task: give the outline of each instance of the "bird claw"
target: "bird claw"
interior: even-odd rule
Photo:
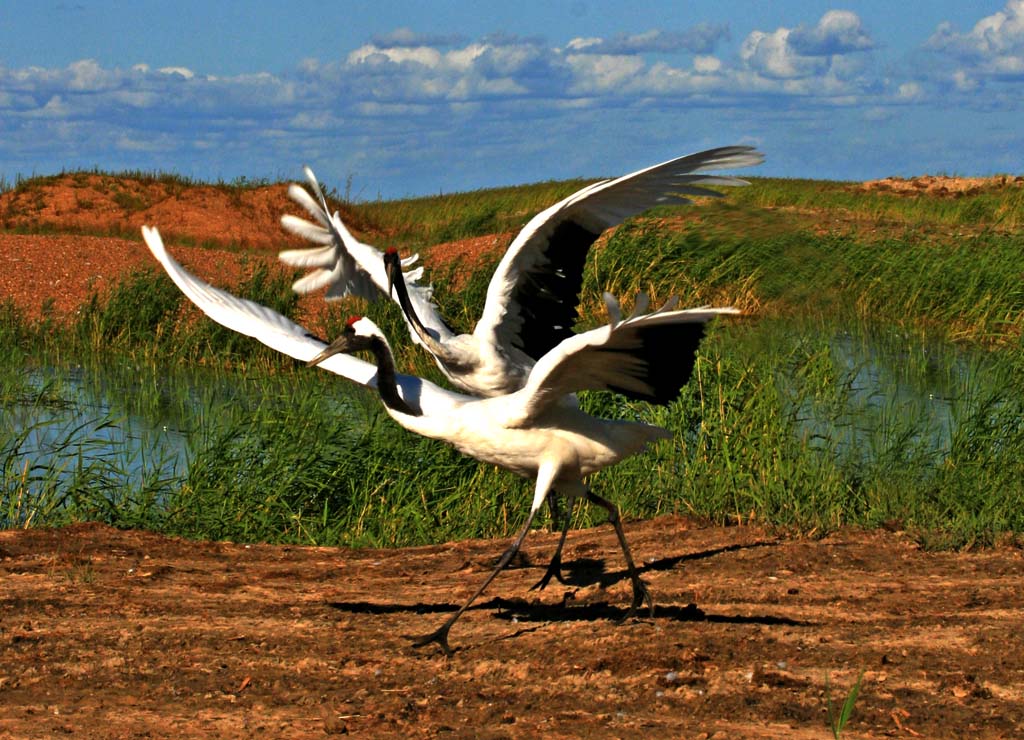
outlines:
[[[552,577],[564,586],[568,584],[561,572],[561,559],[555,556],[549,564],[545,573],[540,580],[530,587],[529,591],[538,590],[543,590],[549,583]]]
[[[448,644],[448,634],[451,624],[445,623],[442,627],[429,634],[420,636],[406,635],[406,638],[412,640],[412,645],[417,648],[424,647],[432,643],[436,643],[447,657],[451,657],[454,652]]]
[[[654,616],[654,605],[653,600],[646,586],[638,577],[633,584],[633,600],[625,615],[618,621],[619,625],[635,615],[638,609],[645,603],[648,605],[650,618]]]

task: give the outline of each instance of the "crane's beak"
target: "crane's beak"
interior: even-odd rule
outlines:
[[[395,275],[394,271],[400,268],[400,263],[397,263],[397,260],[393,260],[386,257],[385,260],[385,269],[388,285],[388,294],[390,298],[394,293]]]
[[[335,354],[344,353],[351,351],[352,343],[352,334],[344,333],[333,341],[321,352],[306,363],[307,367],[314,367]]]

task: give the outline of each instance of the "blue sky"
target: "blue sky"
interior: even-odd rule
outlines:
[[[697,149],[735,143],[755,144],[768,156],[757,174],[846,180],[936,172],[969,175],[1024,172],[1024,0],[836,3],[789,0],[726,3],[697,0],[441,2],[328,2],[299,5],[276,2],[99,2],[7,0],[0,11],[0,176],[83,168],[163,170],[206,179],[246,177],[299,178],[301,164],[311,164],[323,180],[360,198],[395,197],[570,177],[616,175]]]

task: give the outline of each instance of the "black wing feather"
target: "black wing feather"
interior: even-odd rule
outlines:
[[[536,268],[530,270],[518,281],[512,300],[519,305],[524,327],[529,327],[529,331],[520,333],[518,340],[521,349],[536,361],[573,333],[573,328],[578,318],[578,299],[582,287],[583,271],[588,251],[599,235],[569,219],[558,223],[543,250],[543,257]]]
[[[641,400],[660,405],[666,405],[674,400],[691,377],[699,344],[705,333],[706,323],[701,322],[655,325],[637,329],[639,345],[626,348],[606,348],[598,351],[624,355],[623,365],[636,369],[634,375],[650,387],[649,393],[613,386],[608,388],[634,400]]]

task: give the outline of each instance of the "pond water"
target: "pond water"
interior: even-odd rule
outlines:
[[[159,404],[147,410],[140,408],[142,376],[132,377],[123,367],[109,373],[106,369],[75,366],[66,368],[47,367],[30,371],[19,388],[5,400],[0,428],[6,458],[9,464],[6,475],[16,475],[28,492],[37,492],[43,487],[57,482],[66,483],[85,470],[117,475],[126,484],[140,485],[145,477],[155,475],[175,477],[187,470],[190,435],[194,427],[172,404]]]
[[[825,348],[817,372],[827,374],[829,382],[813,396],[807,392],[815,384],[798,384],[791,375],[780,382],[794,405],[798,431],[818,446],[856,463],[867,463],[881,455],[898,453],[922,462],[940,464],[949,453],[959,421],[1001,390],[1004,379],[996,363],[979,351],[969,352],[949,344],[908,336],[895,331],[870,333],[838,331],[809,339]]]

